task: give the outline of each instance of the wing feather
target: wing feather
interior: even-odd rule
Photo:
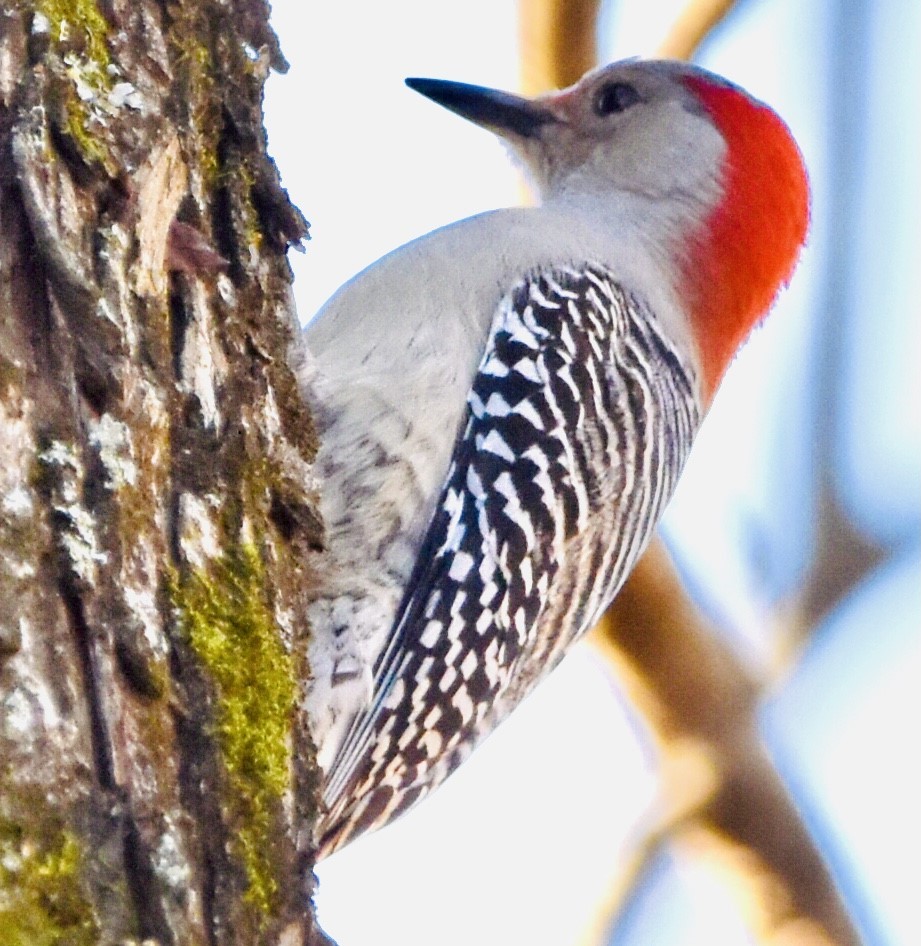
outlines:
[[[649,537],[676,480],[700,417],[695,374],[643,305],[623,291],[603,266],[539,269],[514,286],[499,305],[469,397],[466,420],[458,438],[436,512],[425,535],[385,647],[374,669],[373,701],[353,723],[327,776],[323,849],[327,854],[355,834],[387,822],[438,785],[591,624],[617,591]]]

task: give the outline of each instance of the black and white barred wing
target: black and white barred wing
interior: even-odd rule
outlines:
[[[354,722],[329,773],[326,789],[328,812],[323,844],[327,853],[354,835],[387,822],[436,786],[561,657],[570,643],[591,626],[613,597],[648,540],[676,481],[700,417],[692,369],[663,335],[651,313],[622,291],[601,266],[540,271],[515,286],[499,307],[468,399],[467,421],[457,441],[437,512],[427,532],[386,648],[375,669],[374,697],[370,708]]]

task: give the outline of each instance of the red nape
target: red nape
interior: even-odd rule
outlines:
[[[736,87],[692,74],[683,80],[707,110],[728,145],[722,171],[723,198],[695,238],[683,270],[684,287],[691,301],[691,314],[701,353],[706,398],[709,402],[736,351],[770,307],[780,287],[789,281],[806,236],[809,217],[809,186],[801,154],[786,125],[770,108],[756,101]]]

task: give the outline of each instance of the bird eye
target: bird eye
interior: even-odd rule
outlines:
[[[632,85],[620,82],[606,84],[599,89],[594,99],[593,107],[596,114],[603,117],[614,113],[621,112],[639,101],[639,94]]]

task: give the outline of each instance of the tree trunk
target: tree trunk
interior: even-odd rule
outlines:
[[[321,540],[310,468],[315,438],[292,372],[299,350],[284,249],[306,236],[306,223],[288,201],[265,147],[260,97],[267,72],[285,67],[262,0],[22,0],[0,11],[0,760],[0,939],[6,944],[111,944],[150,939],[161,945],[300,943],[310,939],[316,771],[304,713],[306,553]]]

